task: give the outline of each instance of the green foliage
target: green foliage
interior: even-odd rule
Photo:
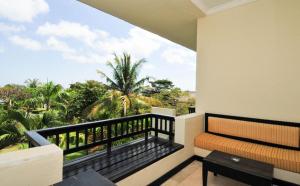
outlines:
[[[151,85],[156,93],[159,93],[164,90],[169,90],[173,88],[174,86],[172,81],[166,79],[162,79],[160,80],[156,80],[151,82],[150,81]]]
[[[70,102],[67,109],[68,110],[67,115],[67,119],[70,120],[78,120],[82,121],[86,120],[84,119],[87,114],[86,112],[97,103],[102,100],[107,92],[107,90],[106,86],[99,82],[95,81],[88,81],[85,83],[80,83],[78,82],[74,84],[71,84],[69,89],[66,91],[69,92],[70,98]]]
[[[98,70],[98,73],[102,75],[106,80],[107,84],[110,89],[119,91],[124,95],[129,96],[130,94],[139,92],[144,83],[149,80],[149,77],[145,77],[139,80],[138,79],[139,72],[142,66],[146,61],[145,59],[138,60],[137,62],[133,63],[131,60],[131,56],[125,53],[124,52],[123,57],[118,57],[115,53],[114,61],[112,62],[108,61],[107,65],[112,71],[112,78],[107,75],[101,71]]]
[[[73,124],[90,121],[121,117],[127,115],[135,115],[150,112],[152,106],[160,107],[175,108],[178,115],[185,114],[188,112],[188,106],[193,105],[195,101],[190,97],[188,93],[182,91],[178,88],[174,87],[173,82],[165,79],[152,81],[146,88],[143,84],[148,81],[149,77],[138,78],[142,66],[146,61],[143,59],[133,62],[130,55],[125,53],[121,56],[115,56],[113,61],[106,63],[111,70],[111,77],[102,72],[98,71],[106,80],[106,84],[101,83],[93,80],[71,84],[69,88],[65,89],[62,86],[51,81],[43,83],[36,79],[29,79],[25,81],[26,86],[10,84],[0,88],[0,150],[6,147],[10,146],[11,149],[15,149],[13,145],[27,143],[26,139],[24,135],[25,131],[59,126],[67,124]],[[71,155],[66,159],[71,159],[86,153],[88,151],[84,151]],[[60,147],[64,147],[65,143],[65,136],[60,135]],[[70,133],[70,142],[72,143],[75,134]],[[84,142],[84,136],[80,135],[80,142]],[[125,139],[118,143],[124,143],[131,139]],[[28,146],[20,145],[17,149]]]
[[[190,97],[189,93],[183,91],[179,88],[175,87],[174,86],[172,82],[168,80],[157,80],[153,82],[151,82],[151,87],[146,87],[143,92],[144,95],[154,98],[158,100],[162,103],[161,107],[172,108],[176,110],[176,114],[179,115],[188,114],[188,107],[193,105],[196,103],[195,102],[194,98]]]

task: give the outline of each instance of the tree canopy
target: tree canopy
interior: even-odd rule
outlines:
[[[72,84],[67,88],[53,82],[42,82],[37,79],[29,79],[25,81],[25,85],[8,84],[0,88],[0,149],[16,144],[21,144],[27,142],[24,134],[26,130],[33,130],[70,124],[82,123],[82,122],[106,119],[139,114],[150,112],[152,106],[175,108],[178,114],[184,114],[188,112],[187,107],[194,104],[194,100],[191,98],[186,102],[182,102],[180,98],[184,96],[186,97],[186,93],[175,87],[172,81],[165,79],[159,79],[150,82],[145,87],[145,83],[149,81],[149,76],[141,77],[141,72],[142,66],[146,63],[146,59],[141,59],[134,62],[129,54],[124,53],[120,56],[115,55],[113,61],[106,62],[111,71],[109,75],[99,70],[97,72],[101,74],[105,79],[105,84],[95,80],[89,80],[85,82],[77,82]]]

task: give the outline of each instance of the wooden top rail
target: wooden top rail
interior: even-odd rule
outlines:
[[[36,132],[34,131],[26,131],[25,134],[30,141],[33,146],[42,146],[52,144],[42,136]]]

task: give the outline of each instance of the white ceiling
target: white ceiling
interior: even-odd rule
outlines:
[[[159,35],[174,42],[184,46],[193,50],[196,51],[197,25],[197,21],[198,19],[214,13],[238,6],[251,2],[256,0],[79,0],[88,5],[126,21],[132,24]]]
[[[196,50],[197,26],[197,22],[198,18],[205,16],[201,10],[190,0],[79,0],[82,2],[93,7],[126,21],[132,24],[154,33],[193,50]]]
[[[214,13],[222,11],[228,9],[238,6],[255,1],[257,0],[191,0],[197,7],[207,15],[210,15]]]

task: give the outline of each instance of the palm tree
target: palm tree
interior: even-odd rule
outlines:
[[[48,82],[41,87],[41,93],[43,96],[45,106],[47,111],[51,108],[51,106],[55,104],[57,98],[58,100],[59,96],[61,99],[61,94],[60,94],[62,90],[62,86],[58,84],[56,85],[51,81],[49,82]]]
[[[40,79],[35,78],[33,79],[28,79],[25,81],[26,85],[30,88],[36,88],[42,83],[38,80]]]
[[[25,132],[25,131],[30,130],[34,130],[51,127],[59,126],[63,125],[59,116],[58,111],[54,111],[50,110],[40,114],[25,114],[21,111],[15,110],[10,110],[8,111],[0,114],[0,149],[4,148],[10,145],[15,145],[13,144],[24,142],[26,141]]]
[[[126,105],[129,104],[129,109],[131,105],[131,101],[130,98],[132,94],[134,94],[138,93],[141,89],[145,82],[149,80],[149,77],[145,77],[139,80],[138,79],[139,72],[142,66],[146,61],[145,59],[141,59],[136,62],[132,62],[131,60],[131,56],[124,52],[122,57],[120,57],[115,54],[114,53],[114,58],[113,62],[109,61],[108,60],[107,65],[112,71],[112,77],[110,77],[103,72],[98,70],[97,72],[103,76],[106,79],[107,85],[110,89],[119,91],[122,95],[121,100],[123,104],[123,108],[124,110],[123,114],[126,115]]]

